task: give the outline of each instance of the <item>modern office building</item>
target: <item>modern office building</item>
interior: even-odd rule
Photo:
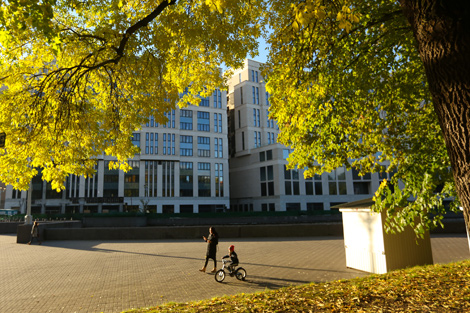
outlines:
[[[119,170],[110,170],[108,165],[112,158],[103,154],[98,160],[94,177],[85,178],[71,175],[66,182],[66,189],[58,193],[38,175],[32,181],[32,213],[98,213],[132,211],[140,210],[159,213],[191,213],[216,212],[228,209],[232,211],[299,211],[328,210],[334,205],[371,197],[383,179],[389,178],[387,173],[373,173],[360,177],[356,171],[347,171],[343,168],[338,168],[333,172],[307,179],[303,178],[303,170],[286,170],[287,158],[291,150],[276,141],[279,130],[274,120],[269,119],[269,98],[260,69],[261,63],[251,60],[245,60],[244,67],[236,71],[228,84],[228,92],[217,89],[211,97],[201,99],[200,107],[192,106],[167,112],[168,123],[160,126],[151,119],[133,138],[134,144],[140,147],[142,152],[129,161],[133,169],[126,173]],[[25,214],[27,191],[18,191],[7,185],[3,195],[4,209],[13,209]]]
[[[66,182],[66,189],[59,193],[52,189],[50,184],[42,180],[40,175],[34,178],[32,184],[32,213],[98,213],[132,211],[144,211],[160,213],[185,213],[214,212],[229,208],[228,163],[227,116],[226,91],[216,90],[211,97],[202,98],[199,106],[190,106],[180,109],[178,108],[167,113],[168,122],[163,125],[156,124],[151,116],[148,125],[143,125],[141,131],[134,133],[132,140],[142,151],[129,162],[133,169],[126,173],[120,170],[110,170],[108,165],[113,158],[103,155],[98,159],[95,176],[87,178],[71,175]],[[27,192],[15,190],[10,186],[6,186],[4,209],[18,209],[21,213],[25,213]]]
[[[230,169],[230,208],[234,211],[287,211],[294,210],[298,211],[329,210],[331,206],[342,203],[354,201],[372,197],[383,178],[389,178],[387,173],[371,173],[360,177],[356,171],[347,171],[343,168],[338,168],[333,172],[307,179],[303,178],[303,170],[286,170],[287,158],[290,152],[289,148],[277,143],[278,128],[275,121],[269,119],[269,95],[266,91],[264,82],[260,70],[261,63],[251,60],[245,60],[244,68],[236,71],[229,82],[228,99]]]

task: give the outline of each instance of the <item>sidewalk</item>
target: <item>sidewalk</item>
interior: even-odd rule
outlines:
[[[0,313],[30,312],[120,312],[127,309],[154,306],[171,301],[184,302],[240,293],[250,293],[293,285],[366,276],[366,273],[346,268],[343,239],[338,237],[246,239],[221,239],[217,256],[219,267],[221,258],[230,244],[234,244],[243,267],[247,270],[247,280],[243,282],[227,276],[223,284],[216,283],[212,274],[198,272],[204,262],[206,245],[202,240],[116,241],[52,241],[37,245],[16,244],[16,235],[0,235],[0,298]],[[434,263],[446,263],[470,258],[466,235],[432,236]]]

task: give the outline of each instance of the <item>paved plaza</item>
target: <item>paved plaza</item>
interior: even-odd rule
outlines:
[[[362,272],[346,268],[343,239],[339,237],[324,237],[285,239],[281,238],[220,240],[218,254],[218,265],[221,266],[220,258],[225,254],[229,245],[234,243],[243,267],[247,270],[247,281],[238,281],[233,277],[227,277],[221,285],[214,280],[214,275],[197,271],[203,264],[207,244],[201,240],[115,241],[51,241],[38,245],[17,244],[15,235],[0,235],[0,313],[35,312],[120,312],[127,309],[154,306],[171,301],[184,302],[240,293],[250,293],[292,285],[359,277],[368,275]],[[463,235],[432,236],[433,259],[435,263],[446,263],[470,258],[467,238]]]

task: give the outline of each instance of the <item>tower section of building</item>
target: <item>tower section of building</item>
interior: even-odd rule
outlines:
[[[269,119],[269,95],[265,88],[265,82],[260,70],[262,63],[246,59],[242,69],[235,70],[233,76],[229,81],[228,98],[230,178],[231,210],[236,211],[318,211],[329,210],[331,206],[371,197],[378,187],[381,180],[390,178],[390,173],[369,173],[361,177],[356,170],[346,171],[344,167],[340,167],[329,173],[325,173],[311,178],[304,178],[303,169],[286,169],[287,158],[292,151],[289,147],[277,143],[277,137],[279,130],[274,120]]]

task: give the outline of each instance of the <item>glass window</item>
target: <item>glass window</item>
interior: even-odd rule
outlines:
[[[256,113],[256,109],[253,109],[253,126],[255,126],[256,128],[257,124]]]
[[[266,167],[261,167],[260,170],[260,181],[264,181],[262,182],[266,181],[267,176],[266,175]]]
[[[175,111],[173,108],[172,110],[168,112],[164,112],[164,115],[167,119],[167,123],[162,126],[165,128],[175,128]]]
[[[139,185],[140,165],[140,161],[128,161],[128,164],[133,168],[127,172],[124,173],[124,196],[127,197],[138,197],[139,195]]]
[[[201,197],[209,197],[211,196],[210,191],[210,182],[211,180],[210,175],[199,175],[198,178],[198,196]]]
[[[183,197],[192,197],[193,195],[193,163],[191,162],[180,162],[180,196]]]
[[[198,136],[198,156],[201,157],[210,157],[210,137],[206,137]]]
[[[272,182],[268,182],[268,194],[269,196],[273,196],[274,194],[274,182],[270,181]]]
[[[163,161],[162,164],[162,196],[165,197],[174,197],[175,171],[175,162],[171,161]]]
[[[201,96],[201,101],[199,105],[202,107],[209,107],[210,105],[209,106],[210,101],[208,97],[202,98]]]
[[[321,203],[307,203],[307,211],[323,211],[324,209],[324,204],[320,202]]]
[[[104,170],[104,174],[103,178],[104,182],[103,187],[103,197],[118,197],[119,174],[119,170],[115,169],[110,169],[109,166],[110,161],[105,161]]]
[[[294,181],[292,182],[293,188],[293,194],[296,195],[300,195],[300,192],[299,181]]]
[[[320,182],[315,182],[315,195],[320,195],[324,194],[322,192],[322,183]]]
[[[268,180],[273,180],[274,178],[273,171],[273,167],[272,165],[267,167],[268,176]]]
[[[181,110],[180,111],[180,129],[183,130],[192,130],[193,128],[193,111],[189,110],[185,110],[183,109]]]
[[[338,180],[345,180],[346,178],[345,173],[345,169],[344,167],[340,167],[336,169],[336,172]]]
[[[154,148],[155,146],[154,153],[157,154],[158,154],[158,133],[155,133],[155,138],[154,136],[155,143],[154,141],[155,145]]]
[[[327,174],[329,175],[328,176],[329,184],[329,194],[332,195],[340,194],[341,195],[346,195],[347,193],[347,186],[345,180],[346,179],[345,174],[345,169],[344,167],[340,167]]]
[[[273,158],[272,150],[267,150],[266,153],[266,159],[268,160],[272,160]]]
[[[219,113],[218,116],[219,120],[218,127],[219,127],[218,132],[221,133],[222,133],[222,114]]]
[[[145,150],[145,154],[149,154],[150,149],[149,148],[150,144],[149,133],[146,133],[146,141]]]
[[[266,182],[262,182],[261,185],[261,196],[267,196],[267,184]]]
[[[300,211],[301,209],[300,203],[286,203],[286,211]]]
[[[193,136],[180,135],[180,155],[183,156],[193,156]]]
[[[157,180],[158,182],[157,175],[157,161],[145,161],[145,174],[144,193],[145,197],[156,197],[157,195]]]
[[[306,195],[314,195],[314,193],[313,182],[309,181],[306,181],[305,184],[305,189]]]
[[[292,179],[291,175],[291,171],[287,169],[286,165],[284,165],[284,171],[285,175],[284,175],[286,180],[290,180]]]
[[[140,148],[140,133],[133,133],[132,139],[131,140],[133,145],[139,148]]]
[[[219,143],[219,148],[218,146],[219,151],[218,156],[219,154],[219,158],[223,158],[223,142],[222,140],[224,139],[220,138],[218,139]],[[215,140],[217,140],[216,138]]]
[[[367,195],[365,194],[370,194],[370,182],[369,182],[363,181],[365,182],[353,182],[354,190],[354,194],[362,194]]]
[[[290,181],[285,181],[285,194],[288,195],[292,195],[292,185]]]
[[[202,131],[209,132],[210,130],[210,116],[209,112],[204,112],[198,111],[197,114],[197,129],[198,131]]]
[[[329,194],[332,195],[337,195],[337,187],[336,182],[331,182],[330,180],[329,185]]]
[[[215,166],[215,196],[218,197],[222,197],[224,196],[223,183],[223,164],[221,163],[216,163]]]
[[[260,170],[261,191],[261,196],[273,196],[274,194],[274,183],[273,166],[268,166],[266,167],[261,167]]]
[[[218,122],[217,113],[214,113],[214,132],[218,132]]]

